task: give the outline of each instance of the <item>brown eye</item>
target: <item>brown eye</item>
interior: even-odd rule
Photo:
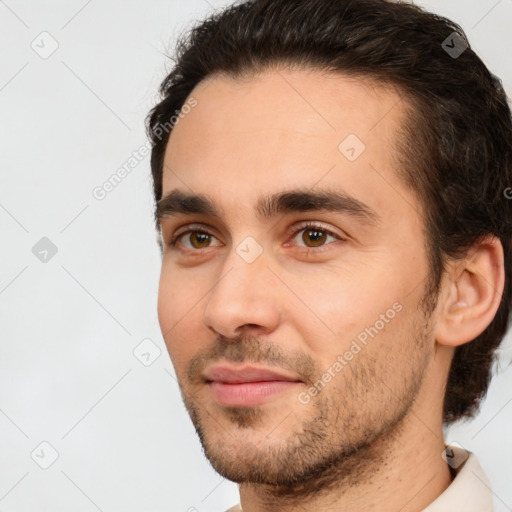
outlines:
[[[191,244],[194,248],[199,249],[204,248],[206,245],[210,240],[210,235],[206,233],[200,232],[192,232],[189,239],[191,243]]]
[[[201,230],[194,230],[190,229],[174,237],[170,243],[171,247],[181,246],[186,250],[198,250],[202,249],[207,248],[211,245],[212,239],[215,239],[215,237],[209,233],[205,231]]]
[[[343,238],[329,230],[322,227],[322,226],[312,224],[308,224],[300,227],[293,235],[294,245],[300,248],[319,248],[328,245],[330,245],[329,238],[333,241],[343,240]],[[301,232],[302,234],[300,237],[300,241],[299,243],[298,236]]]
[[[308,229],[303,231],[302,239],[306,245],[310,242],[312,247],[315,247],[323,245],[328,236],[325,231],[318,230]]]

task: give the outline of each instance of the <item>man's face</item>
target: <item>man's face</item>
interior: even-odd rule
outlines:
[[[315,477],[335,466],[353,474],[362,457],[375,458],[414,408],[421,408],[434,347],[432,335],[419,304],[424,295],[428,271],[420,206],[412,193],[397,177],[393,138],[403,119],[403,106],[397,93],[353,78],[317,72],[282,69],[243,79],[216,77],[201,84],[191,93],[198,104],[175,126],[167,146],[163,182],[163,197],[173,191],[209,197],[220,217],[202,213],[180,213],[161,217],[164,250],[158,306],[160,324],[187,409],[213,468],[232,481],[288,485]],[[305,193],[335,192],[346,196],[341,210],[301,208],[297,200],[281,201],[287,207],[267,216],[260,207],[262,198],[298,189]],[[228,385],[223,373],[209,373],[219,365],[236,370],[252,367],[271,369],[293,381]],[[172,237],[192,229],[171,246]]]

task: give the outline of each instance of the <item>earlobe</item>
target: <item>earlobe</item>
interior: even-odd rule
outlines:
[[[499,307],[504,287],[504,261],[503,250],[500,240],[493,236],[488,236],[477,242],[468,252],[467,256],[451,265],[445,277],[444,290],[439,306],[436,328],[436,339],[439,344],[450,346],[458,346],[473,340],[483,332],[492,321]]]

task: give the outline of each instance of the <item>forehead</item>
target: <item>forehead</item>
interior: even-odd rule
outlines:
[[[404,117],[404,102],[398,91],[361,78],[313,70],[283,69],[266,70],[254,75],[237,78],[220,75],[210,77],[195,88],[191,94],[196,103],[173,129],[166,149],[163,178],[163,195],[175,189],[207,194],[218,199],[220,208],[249,209],[263,193],[289,189],[291,184],[304,188],[324,186],[334,190],[337,186],[354,196],[363,195],[375,210],[390,209],[400,216],[405,205],[398,205],[397,198],[415,203],[406,187],[398,180],[395,170],[397,164],[394,142]]]

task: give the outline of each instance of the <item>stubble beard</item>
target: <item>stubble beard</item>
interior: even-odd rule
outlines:
[[[287,409],[283,408],[282,418],[268,415],[264,407],[222,407],[222,423],[218,418],[218,405],[213,409],[200,401],[198,386],[180,386],[183,401],[199,437],[204,454],[218,473],[227,479],[240,484],[258,487],[268,499],[269,508],[276,498],[298,504],[309,496],[317,496],[359,485],[385,466],[392,447],[402,435],[405,421],[421,388],[429,358],[428,343],[430,333],[429,318],[424,315],[415,333],[406,364],[399,368],[393,354],[383,350],[376,359],[369,350],[362,350],[348,366],[307,405],[300,404],[297,400]],[[229,360],[278,361],[283,360],[275,348],[247,338],[234,343],[219,342],[214,352]],[[294,359],[309,378],[318,377],[318,369],[310,359]],[[198,360],[189,368],[188,377],[196,376],[200,365]],[[273,430],[280,420],[288,429],[283,437],[283,429],[274,434]],[[399,378],[388,384],[385,379],[394,373],[402,372]],[[258,443],[251,440],[250,433],[258,430]]]

